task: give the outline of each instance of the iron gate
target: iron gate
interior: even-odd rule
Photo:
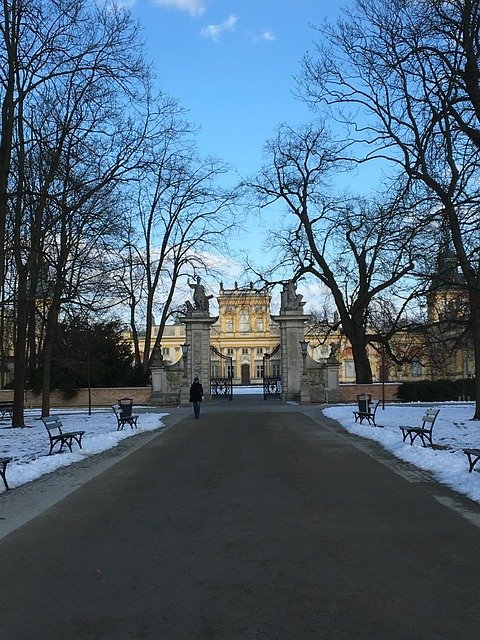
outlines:
[[[222,354],[216,347],[210,346],[211,351],[221,359],[220,362],[223,362],[225,367],[225,361],[228,361],[227,376],[220,377],[218,376],[211,376],[210,385],[211,397],[224,397],[231,401],[233,397],[233,357]]]
[[[281,398],[282,392],[281,376],[273,376],[270,370],[270,359],[280,350],[281,344],[278,344],[270,354],[264,354],[263,359],[263,391],[264,401],[271,397]]]

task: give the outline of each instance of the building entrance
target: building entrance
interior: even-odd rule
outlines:
[[[241,365],[241,384],[244,385],[250,385],[251,380],[250,379],[250,365],[247,363],[245,363]]]

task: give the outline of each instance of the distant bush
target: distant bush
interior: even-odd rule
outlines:
[[[397,394],[398,398],[405,401],[422,401],[426,402],[433,401],[449,401],[469,398],[473,400],[475,396],[475,380],[471,378],[456,380],[426,380],[402,383],[398,389]]]

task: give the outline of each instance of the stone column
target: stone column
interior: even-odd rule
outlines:
[[[185,324],[186,330],[186,343],[190,345],[187,357],[187,374],[186,383],[182,387],[182,403],[189,401],[187,397],[185,401],[185,386],[189,388],[193,381],[194,377],[198,377],[203,387],[205,399],[210,401],[211,397],[210,389],[211,367],[210,334],[211,327],[218,319],[218,317],[210,317],[205,311],[199,310],[192,310],[189,315],[179,319]]]
[[[310,320],[310,316],[304,314],[302,296],[296,293],[296,284],[290,281],[285,283],[281,295],[280,315],[271,318],[280,325],[282,380],[282,400],[300,400],[302,395],[302,380],[304,384],[304,399],[308,398],[303,373],[303,361],[300,342],[305,337],[305,323]]]
[[[167,375],[166,368],[163,362],[159,363],[152,363],[151,369],[152,383],[152,391],[151,400],[152,404],[161,404],[166,402]]]
[[[305,323],[309,320],[309,316],[305,316],[301,308],[302,314],[295,310],[286,310],[278,316],[272,316],[272,319],[280,325],[281,357],[282,400],[300,400],[301,396],[303,363],[300,341],[304,339],[305,333]]]
[[[339,384],[339,373],[340,363],[337,361],[333,361],[329,359],[325,366],[326,379],[325,398],[326,403],[335,402],[339,402],[341,399]]]
[[[301,386],[300,401],[305,404],[311,402],[311,387],[309,378],[307,373],[301,376]]]
[[[152,404],[162,404],[166,402],[167,376],[166,367],[160,350],[157,346],[152,353],[151,366],[152,388],[152,392],[150,400]]]

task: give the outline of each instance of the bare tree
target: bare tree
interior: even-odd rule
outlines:
[[[208,263],[208,255],[218,251],[225,251],[228,233],[234,225],[233,208],[237,199],[236,190],[219,186],[219,179],[229,170],[225,164],[215,159],[199,159],[192,144],[185,145],[183,134],[162,136],[153,147],[151,162],[139,181],[138,206],[132,213],[140,228],[136,241],[127,243],[129,275],[123,279],[126,284],[131,312],[132,329],[137,357],[141,355],[138,343],[138,317],[134,312],[143,310],[145,322],[145,338],[142,364],[144,371],[148,371],[153,349],[160,346],[163,330],[171,312],[174,295],[180,281],[197,272],[205,272],[212,268]],[[160,312],[159,330],[157,336],[153,335],[153,318],[156,311]],[[131,285],[134,280],[141,280],[143,287],[135,292]]]
[[[432,199],[429,215],[436,214],[439,226],[446,221],[469,296],[469,319],[475,352],[476,402],[475,419],[480,419],[480,270],[478,234],[480,230],[478,191],[479,167],[479,33],[480,19],[478,2],[471,0],[426,0],[422,2],[411,0],[357,0],[336,25],[322,28],[317,58],[306,57],[301,82],[304,95],[314,106],[327,105],[349,128],[352,141],[360,144],[358,159],[383,158],[397,165],[412,183],[412,189]]]
[[[5,34],[6,60],[14,69],[13,98],[6,92],[3,98],[6,111],[12,110],[12,128],[8,120],[1,134],[5,138],[4,173],[0,180],[6,180],[7,196],[2,220],[11,220],[14,262],[7,266],[15,271],[17,287],[15,294],[16,332],[13,425],[23,426],[23,402],[27,365],[27,343],[32,356],[38,337],[35,320],[42,283],[48,282],[46,313],[42,349],[45,374],[43,412],[48,413],[48,377],[50,348],[62,302],[71,298],[73,278],[78,277],[79,258],[88,255],[87,248],[93,237],[97,242],[115,230],[109,210],[108,202],[117,181],[126,179],[128,172],[138,165],[141,154],[142,125],[138,127],[140,103],[148,98],[148,71],[140,56],[139,37],[129,15],[113,6],[101,8],[85,0],[62,3],[34,1],[27,4],[19,0],[3,4],[5,24],[16,24],[18,28],[7,43]],[[136,119],[124,115],[133,103],[137,108]]]
[[[357,383],[370,383],[373,379],[366,348],[369,341],[381,339],[380,335],[373,337],[369,332],[369,310],[374,300],[385,294],[400,296],[402,283],[406,276],[413,273],[415,254],[418,246],[415,239],[419,233],[411,219],[412,214],[402,197],[403,193],[389,201],[377,202],[332,195],[329,184],[336,166],[340,148],[332,142],[325,126],[312,125],[296,130],[284,125],[266,148],[271,160],[251,185],[259,197],[262,208],[281,201],[296,220],[296,224],[280,234],[275,232],[277,238],[281,238],[284,250],[279,263],[292,269],[297,279],[306,274],[311,274],[327,287],[332,294],[343,330],[352,347]],[[410,300],[412,293],[404,294]]]

